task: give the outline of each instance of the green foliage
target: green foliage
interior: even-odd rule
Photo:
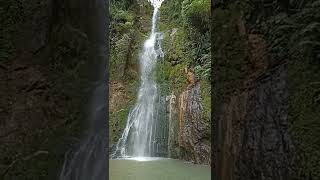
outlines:
[[[133,0],[110,0],[110,4],[111,6],[115,6],[123,8],[124,10],[128,10],[133,3],[134,5],[135,1]]]
[[[211,50],[210,33],[209,31],[203,32],[199,32],[198,30],[190,28],[190,29],[179,28],[175,22],[171,22],[171,20],[165,19],[165,21],[163,17],[160,27],[160,31],[165,31],[164,36],[163,48],[165,52],[165,60],[174,64],[176,63],[184,65],[181,68],[187,67],[194,70],[198,79],[205,79],[209,80],[211,75]],[[163,13],[168,13],[172,11],[167,10]],[[167,30],[173,30],[176,32],[172,34],[172,31]],[[185,79],[187,74],[184,74]],[[181,14],[180,16],[181,20],[182,18]],[[166,67],[170,69],[170,66]]]
[[[195,37],[199,37],[193,39],[193,42],[195,42],[193,45],[194,55],[194,59],[197,61],[193,61],[191,64],[194,68],[194,70],[198,79],[203,79],[210,80],[211,78],[211,49],[210,34],[208,30],[206,33]],[[198,41],[195,40],[198,39]]]
[[[109,135],[109,144],[111,145],[115,143],[119,140],[124,129],[126,125],[127,119],[129,112],[129,111],[132,106],[131,106],[127,104],[123,108],[116,112],[111,112],[109,116],[109,130],[110,128]]]
[[[203,66],[198,65],[194,68],[196,76],[198,77],[196,78],[210,79],[211,73],[211,65],[212,64],[208,63]]]
[[[127,11],[120,9],[119,10],[116,6],[112,6],[114,7],[111,12],[111,16],[112,20],[111,22],[112,26],[112,31],[116,31],[116,33],[121,33],[128,32],[133,26],[134,14],[133,16],[132,12]]]
[[[112,5],[111,13],[111,17],[112,21],[111,20],[110,47],[110,59],[109,63],[111,79],[124,77],[125,73],[125,67],[127,62],[126,61],[128,57],[128,51],[130,51],[130,44],[133,39],[132,39],[135,32],[134,25],[134,13],[128,10],[124,10],[117,6]]]
[[[210,27],[211,1],[212,0],[184,0],[182,3],[182,11],[181,13],[185,21],[190,24],[199,29],[201,29]]]
[[[182,21],[181,14],[182,4],[183,0],[176,0],[174,1],[164,1],[163,5],[161,7],[161,12],[163,12],[161,16],[168,19],[170,22],[175,23],[181,23]]]
[[[187,84],[186,73],[185,75],[184,69],[184,65],[182,64],[178,64],[175,66],[171,66],[170,62],[165,61],[162,63],[157,65],[156,76],[156,80],[161,89],[160,89],[162,94],[167,95],[168,95],[173,92],[180,93],[186,88]]]

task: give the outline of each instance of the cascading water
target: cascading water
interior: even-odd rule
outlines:
[[[168,149],[160,146],[166,143],[166,125],[160,121],[166,120],[160,114],[165,114],[161,105],[163,101],[161,97],[158,93],[157,85],[154,79],[154,73],[155,67],[159,58],[163,58],[163,53],[161,47],[160,41],[162,38],[162,33],[156,32],[156,28],[159,10],[163,0],[148,0],[154,8],[152,19],[152,25],[150,37],[145,42],[140,58],[140,76],[141,84],[138,93],[137,101],[134,107],[130,112],[128,116],[126,127],[122,135],[117,144],[115,152],[112,154],[112,158],[119,157],[143,157],[162,156],[166,153],[161,151],[161,149]]]

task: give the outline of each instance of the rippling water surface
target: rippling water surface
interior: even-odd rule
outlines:
[[[109,160],[109,179],[114,180],[211,180],[211,170],[210,166],[202,165],[197,165],[179,160],[160,158],[133,157],[133,158],[113,159]]]

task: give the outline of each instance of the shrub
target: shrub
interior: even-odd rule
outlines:
[[[185,22],[199,29],[203,30],[207,30],[209,26],[210,22],[210,18],[211,10],[210,12],[211,6],[211,1],[209,0],[184,0],[182,3],[182,11],[181,13],[183,17]]]

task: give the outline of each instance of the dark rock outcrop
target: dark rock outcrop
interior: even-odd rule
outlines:
[[[222,30],[215,31],[217,38],[213,37],[215,59],[213,77],[215,82],[213,91],[214,95],[213,105],[214,109],[215,139],[215,160],[216,175],[217,179],[230,180],[279,180],[290,179],[292,174],[293,146],[289,133],[288,102],[288,91],[287,78],[288,60],[284,57],[280,58],[271,53],[268,48],[268,36],[265,32],[265,19],[277,12],[283,11],[282,4],[272,4],[273,9],[268,7],[268,2],[254,2],[242,3],[239,1],[235,3],[220,1],[225,9],[222,11],[218,6],[214,14],[214,26],[223,26]]]
[[[238,94],[228,96],[223,104],[220,116],[217,120],[218,144],[219,153],[216,155],[217,159],[217,170],[221,179],[268,179],[272,180],[279,179],[288,179],[289,175],[289,170],[291,158],[292,146],[288,132],[288,96],[284,79],[286,79],[286,66],[282,65],[271,70],[267,73],[260,76],[258,80],[250,84],[249,88]]]
[[[169,121],[169,157],[182,159],[184,160],[191,161],[198,164],[211,164],[211,150],[209,138],[209,131],[212,131],[202,117],[203,110],[200,93],[200,83],[196,83],[185,91],[180,94],[177,101],[175,94],[170,96],[169,110],[170,108]]]

